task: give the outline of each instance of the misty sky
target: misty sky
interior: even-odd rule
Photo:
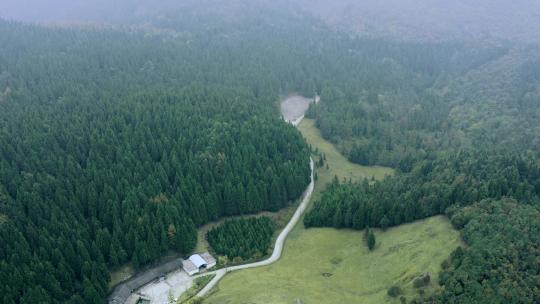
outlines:
[[[200,11],[211,8],[219,10],[226,7],[243,7],[238,3],[248,3],[255,5],[263,3],[267,7],[271,5],[285,11],[290,11],[292,6],[299,11],[317,16],[332,26],[348,29],[368,30],[375,34],[387,35],[399,37],[406,33],[411,36],[428,37],[432,36],[447,39],[494,37],[500,39],[540,42],[540,1],[534,0],[416,0],[276,0],[161,0],[157,1],[147,0],[0,0],[0,18],[40,22],[53,22],[138,23],[149,20],[164,13],[181,15],[188,5],[196,5]],[[239,9],[237,13],[242,14],[245,10]]]

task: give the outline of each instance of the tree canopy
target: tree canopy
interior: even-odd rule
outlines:
[[[222,224],[211,229],[207,234],[207,239],[213,250],[220,255],[226,255],[230,261],[238,257],[242,258],[242,260],[246,260],[254,258],[260,258],[267,254],[271,246],[272,239],[275,229],[275,224],[269,217],[264,216],[252,218],[228,220]]]
[[[197,226],[225,216],[278,210],[300,196],[309,182],[309,149],[295,128],[282,121],[272,108],[278,93],[270,95],[258,90],[253,83],[269,81],[266,75],[251,78],[252,83],[243,83],[244,70],[226,76],[218,76],[227,60],[215,56],[210,60],[200,60],[200,47],[192,48],[177,41],[165,41],[162,37],[103,30],[50,29],[0,21],[0,85],[3,95],[0,106],[0,277],[3,283],[0,289],[4,303],[101,303],[108,292],[109,270],[127,262],[137,267],[151,263],[170,250],[183,254],[190,253],[195,246]]]

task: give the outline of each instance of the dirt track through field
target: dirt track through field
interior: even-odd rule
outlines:
[[[285,241],[288,235],[298,222],[306,208],[311,198],[314,187],[314,163],[312,158],[310,158],[311,178],[310,183],[304,192],[301,203],[288,223],[281,232],[276,240],[272,254],[269,258],[262,261],[220,269],[211,273],[217,275],[196,295],[199,297],[206,295],[225,275],[226,273],[238,270],[257,267],[266,266],[278,261],[281,256]],[[310,103],[314,101],[319,103],[319,97],[317,96],[313,99],[307,98],[300,96],[294,95],[288,97],[282,101],[280,106],[282,115],[284,120],[296,126],[300,123],[304,116],[305,111],[308,109]]]

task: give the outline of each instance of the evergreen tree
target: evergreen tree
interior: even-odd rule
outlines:
[[[206,235],[208,241],[213,251],[220,255],[226,255],[230,261],[239,258],[246,260],[253,258],[259,258],[266,254],[271,246],[272,237],[276,227],[272,220],[268,217],[258,217],[254,218],[229,220],[218,226],[212,228]]]
[[[368,248],[370,251],[374,250],[376,242],[376,239],[372,229],[367,228],[367,240],[366,240]]]

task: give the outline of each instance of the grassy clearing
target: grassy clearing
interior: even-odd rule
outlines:
[[[444,217],[439,216],[393,228],[383,232],[376,229],[377,244],[374,251],[369,252],[363,240],[363,232],[348,230],[338,230],[327,228],[303,230],[298,228],[292,232],[280,261],[267,267],[251,269],[229,274],[218,284],[218,291],[210,296],[204,303],[381,303],[390,302],[399,303],[399,299],[392,299],[387,294],[387,289],[393,285],[400,286],[406,298],[411,299],[416,292],[412,286],[412,281],[422,273],[429,272],[434,276],[427,292],[436,287],[433,282],[436,282],[441,263],[459,243],[459,234]]]
[[[329,166],[328,169],[324,168],[317,169],[318,178],[315,184],[315,188],[312,199],[317,199],[328,183],[336,176],[342,179],[360,180],[364,178],[372,178],[381,179],[386,175],[394,174],[392,168],[378,167],[368,167],[350,163],[333,145],[322,138],[319,131],[314,124],[314,120],[308,119],[304,119],[298,127],[308,143],[326,155],[326,160]],[[261,212],[253,215],[237,216],[243,217],[270,216],[278,226],[271,244],[275,244],[275,239],[281,230],[288,222],[298,205],[298,201],[290,206],[277,212]],[[211,228],[220,224],[226,220],[231,219],[236,217],[230,217],[221,219],[217,221],[206,224],[198,229],[198,241],[194,252],[199,252],[212,251],[206,239],[206,234]],[[111,281],[109,284],[109,288],[131,276],[136,272],[133,269],[129,264],[111,273]],[[304,230],[303,225],[300,224],[295,227],[289,236],[289,240],[298,237]]]
[[[326,160],[329,165],[329,175],[331,179],[336,175],[341,179],[345,179],[360,180],[364,178],[371,178],[372,176],[376,179],[381,179],[386,175],[392,175],[394,171],[393,169],[387,167],[375,166],[364,166],[352,163],[336,149],[334,145],[323,138],[322,137],[319,130],[315,125],[315,121],[312,119],[303,119],[298,128],[306,140],[312,147],[317,149],[326,155]]]
[[[315,125],[314,119],[303,119],[298,128],[306,140],[312,147],[317,149],[325,154],[328,168],[324,167],[316,169],[317,177],[313,199],[314,200],[318,199],[319,194],[332,180],[336,175],[341,180],[346,180],[359,181],[365,178],[370,178],[381,179],[385,176],[394,174],[394,170],[388,167],[372,166],[363,166],[352,163],[337,150],[334,145],[322,138],[319,130]]]

